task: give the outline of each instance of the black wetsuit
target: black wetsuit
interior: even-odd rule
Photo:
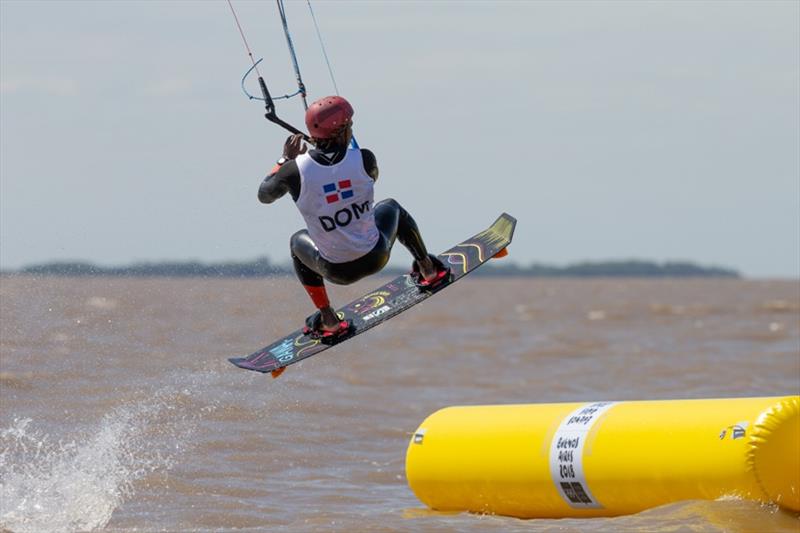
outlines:
[[[416,261],[427,257],[427,251],[414,220],[400,204],[391,198],[374,204],[374,219],[379,232],[379,240],[372,250],[358,259],[344,263],[332,263],[321,257],[319,250],[305,229],[296,232],[290,239],[290,249],[295,270],[300,281],[307,287],[321,287],[324,278],[336,284],[347,285],[381,270],[389,260],[391,250],[396,238],[410,251]],[[263,203],[271,203],[288,192],[295,202],[299,199],[301,184],[300,173],[296,162],[292,160],[284,164],[274,173],[266,177],[259,187],[258,198]],[[327,166],[338,163],[346,156],[346,150],[324,152],[314,149],[309,154],[315,162]],[[378,167],[374,154],[369,150],[361,149],[365,172],[376,181],[378,175]]]

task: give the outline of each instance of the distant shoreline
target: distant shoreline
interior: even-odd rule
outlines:
[[[268,258],[262,257],[252,261],[208,263],[194,261],[174,262],[143,262],[126,266],[106,267],[80,261],[42,263],[0,272],[5,275],[11,274],[84,277],[107,276],[117,277],[226,278],[259,278],[294,274],[290,266],[272,263]],[[677,261],[658,262],[641,260],[612,260],[610,261],[582,262],[561,266],[534,264],[524,266],[511,262],[491,263],[475,271],[473,275],[488,277],[536,277],[559,278],[624,277],[665,278],[675,277],[686,278],[742,278],[741,274],[733,269],[716,266],[702,266],[691,262]],[[398,275],[407,272],[408,268],[388,267],[381,272],[385,275]]]

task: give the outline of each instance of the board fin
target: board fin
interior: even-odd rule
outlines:
[[[507,257],[508,253],[507,247],[504,247],[492,257],[497,259]]]

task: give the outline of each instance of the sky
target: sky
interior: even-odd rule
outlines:
[[[354,104],[357,141],[375,152],[381,169],[375,199],[395,197],[416,219],[430,250],[439,252],[488,226],[504,210],[519,219],[509,258],[520,263],[563,264],[614,259],[679,260],[731,267],[750,277],[800,277],[800,2],[632,2],[314,1],[314,7],[340,93]],[[264,119],[262,105],[243,96],[239,82],[250,63],[226,1],[57,2],[0,0],[0,269],[56,260],[87,260],[104,266],[163,260],[247,260],[266,255],[276,262],[288,262],[288,238],[304,224],[289,196],[269,206],[257,202],[257,186],[280,155],[286,133]],[[295,91],[294,77],[275,3],[233,0],[243,28],[273,95]],[[306,3],[289,1],[285,7],[310,99],[334,93]],[[278,103],[278,114],[302,127],[303,105],[296,99]],[[392,264],[411,263],[410,254],[396,248]]]

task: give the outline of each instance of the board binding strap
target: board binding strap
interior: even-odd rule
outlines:
[[[353,325],[352,320],[344,319],[343,313],[337,313],[339,320],[338,329],[334,331],[327,331],[322,329],[322,319],[320,311],[317,311],[306,319],[306,325],[302,329],[303,334],[313,339],[317,339],[323,342],[331,342],[334,340],[345,336],[352,331]]]
[[[437,270],[436,276],[430,280],[425,280],[420,271],[417,260],[413,264],[412,272],[409,274],[421,290],[429,290],[449,281],[451,274],[451,270],[448,266],[444,265],[440,259],[436,255],[428,254]]]

